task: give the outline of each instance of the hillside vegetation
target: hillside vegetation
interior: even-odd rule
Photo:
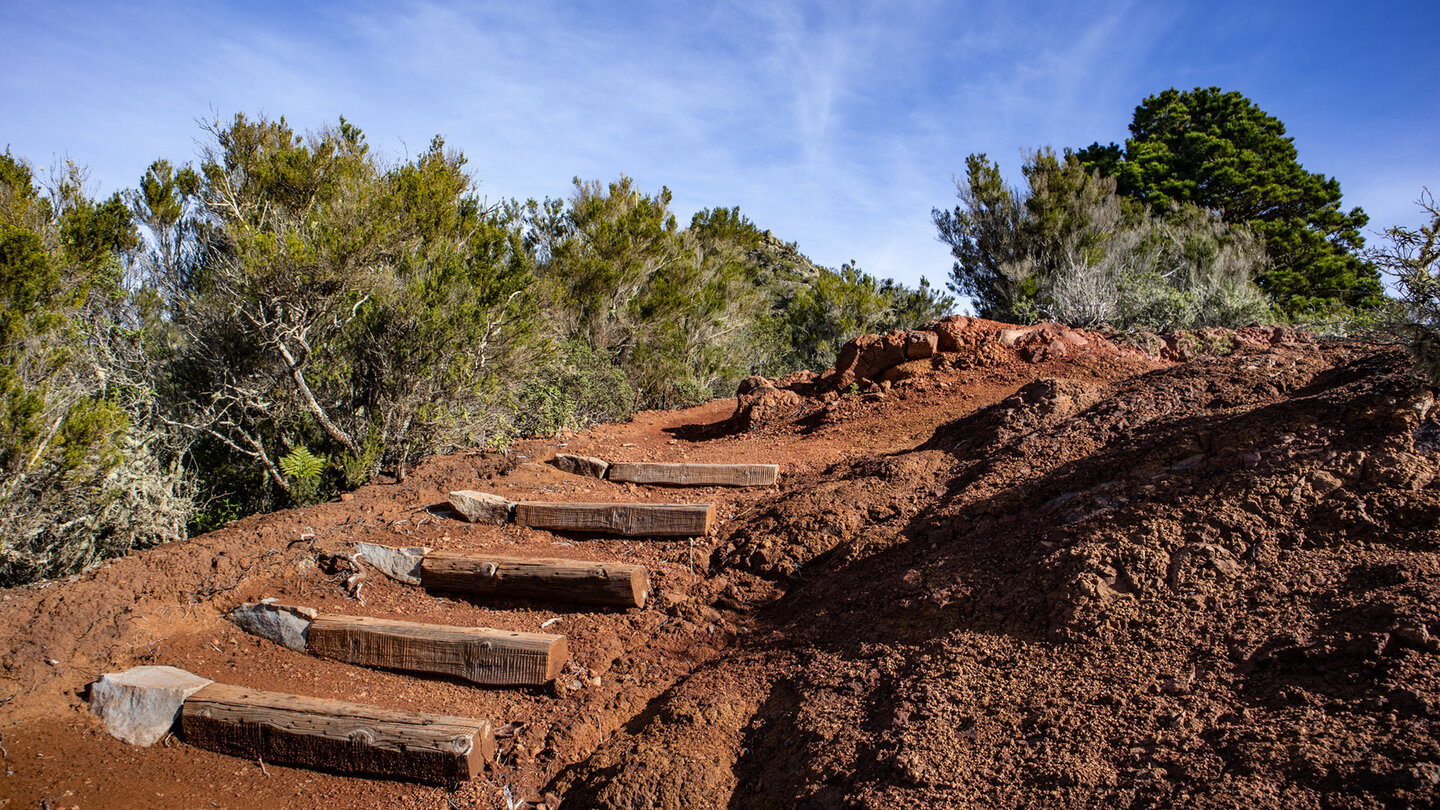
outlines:
[[[98,200],[84,192],[84,171],[70,164],[45,179],[7,150],[0,167],[0,586],[62,575],[130,550],[205,532],[252,513],[318,502],[385,473],[398,480],[429,455],[465,448],[495,449],[651,409],[689,406],[732,393],[746,377],[827,368],[855,335],[913,328],[950,312],[957,301],[923,280],[917,289],[873,277],[852,264],[823,268],[733,207],[709,207],[679,222],[667,188],[646,192],[624,175],[611,182],[576,179],[567,197],[489,201],[466,170],[466,157],[438,137],[414,157],[392,162],[373,152],[360,129],[346,119],[306,134],[279,120],[238,116],[209,124],[195,165],[154,161],[135,189]],[[1364,253],[1364,211],[1341,212],[1338,181],[1303,169],[1282,124],[1238,94],[1199,89],[1148,97],[1138,109],[1126,145],[1029,153],[1022,188],[1011,188],[985,154],[968,157],[956,209],[932,214],[956,261],[947,286],[985,316],[1027,324],[1045,320],[1106,330],[1169,330],[1323,319],[1379,326],[1378,333],[1410,346],[1431,374],[1436,367],[1434,230],[1391,230],[1389,247]],[[1403,301],[1381,297],[1380,267],[1395,273]]]
[[[945,294],[878,280],[854,267],[822,268],[733,208],[704,209],[683,226],[670,209],[670,191],[642,192],[628,176],[609,183],[577,180],[567,199],[490,202],[480,196],[462,155],[437,138],[415,158],[392,164],[373,154],[360,130],[348,121],[303,135],[281,120],[241,116],[212,124],[197,166],[154,162],[136,189],[98,202],[83,193],[83,172],[72,166],[48,184],[9,152],[0,157],[0,256],[6,300],[0,384],[0,585],[65,574],[126,550],[205,531],[252,512],[316,502],[388,470],[398,478],[426,455],[464,447],[503,447],[521,436],[550,434],[646,409],[685,406],[730,393],[748,375],[829,365],[841,342],[861,332],[912,326],[943,314],[953,305]]]

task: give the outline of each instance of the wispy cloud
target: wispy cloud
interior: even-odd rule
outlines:
[[[1364,14],[1334,0],[1275,11],[1237,0],[1162,4],[1020,0],[920,0],[882,4],[852,0],[729,0],[701,7],[656,0],[598,6],[556,0],[449,2],[66,3],[44,5],[10,4],[6,12],[7,71],[0,76],[0,137],[18,153],[43,164],[56,154],[90,164],[106,190],[132,185],[152,158],[192,158],[198,117],[243,111],[285,116],[300,129],[318,127],[343,114],[366,130],[377,149],[399,157],[422,148],[437,133],[465,151],[490,197],[565,196],[572,176],[607,180],[626,172],[647,189],[670,185],[681,217],[701,207],[731,204],[828,265],[854,258],[867,270],[914,283],[922,273],[938,281],[951,263],[928,221],[930,208],[954,203],[950,177],[969,152],[986,151],[1016,174],[1021,148],[1120,139],[1139,99],[1172,85],[1216,84],[1247,92],[1290,124],[1309,167],[1341,177],[1350,199],[1382,219],[1374,200],[1402,194],[1401,213],[1423,185],[1440,186],[1440,166],[1431,147],[1440,104],[1429,84],[1395,77],[1434,76],[1440,65],[1417,31],[1434,30],[1440,11],[1396,21],[1393,53],[1317,63],[1310,53],[1354,53]],[[1355,98],[1367,116],[1348,115],[1337,97]],[[1326,27],[1326,15],[1348,15],[1346,32]]]

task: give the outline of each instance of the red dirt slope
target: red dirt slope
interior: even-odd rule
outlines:
[[[151,550],[71,579],[0,596],[0,795],[18,807],[505,807],[504,795],[566,807],[1217,806],[1381,806],[1434,804],[1440,796],[1440,639],[1440,556],[1440,408],[1396,355],[1275,330],[1172,336],[1121,348],[1096,335],[952,320],[928,329],[937,339],[880,336],[859,341],[831,373],[753,383],[740,419],[733,399],[516,447],[511,456],[437,457],[404,482],[366,486],[353,500],[249,519],[184,544]],[[236,760],[172,742],[143,750],[112,740],[83,706],[82,688],[97,675],[141,663],[166,663],[239,685],[489,719],[515,733],[501,739],[502,763],[485,778],[449,788],[349,777]],[[553,689],[501,690],[326,662],[243,635],[220,617],[224,609],[265,595],[338,613],[530,630],[557,616],[575,664]],[[355,600],[327,556],[352,540],[648,564],[656,596],[643,611],[584,610],[556,603],[430,595],[371,574]],[[716,501],[723,519],[715,534],[694,543],[578,536],[459,523],[441,504],[450,488],[545,500]],[[780,463],[783,478],[775,490],[668,490],[574,477],[537,462],[558,450],[629,460]]]

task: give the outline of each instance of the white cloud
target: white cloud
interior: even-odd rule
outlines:
[[[91,5],[12,6],[7,44],[15,69],[0,77],[2,134],[16,152],[44,164],[56,153],[90,164],[106,190],[132,185],[152,158],[193,158],[197,118],[239,112],[285,115],[298,129],[318,127],[343,114],[366,131],[377,150],[396,157],[422,149],[437,132],[466,152],[489,197],[565,196],[572,176],[608,180],[624,171],[648,190],[669,185],[682,218],[701,207],[733,205],[827,265],[855,258],[866,271],[914,283],[922,273],[939,282],[951,264],[929,221],[930,208],[953,205],[951,178],[969,152],[986,151],[1015,177],[1022,148],[1122,139],[1135,103],[1164,86],[1250,82],[1279,63],[1275,55],[1318,44],[1275,40],[1275,54],[1230,47],[1226,18],[1240,16],[1252,27],[1278,17],[1191,3],[894,2],[738,0],[696,7],[656,0],[596,7],[570,2],[406,3]],[[1321,169],[1342,179],[1350,204],[1364,204],[1378,224],[1389,224],[1385,200],[1403,190],[1395,209],[1403,213],[1423,183],[1439,184],[1428,152],[1398,142],[1407,136],[1429,143],[1436,115],[1395,118],[1366,140],[1363,160],[1347,156],[1357,144],[1329,136],[1345,109],[1281,94],[1292,101]]]

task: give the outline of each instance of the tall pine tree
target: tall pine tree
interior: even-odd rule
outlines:
[[[1136,109],[1125,146],[1093,144],[1078,153],[1085,165],[1117,177],[1119,192],[1142,202],[1162,216],[1185,202],[1220,212],[1227,223],[1248,225],[1264,237],[1271,266],[1256,281],[1281,309],[1293,315],[1338,307],[1373,308],[1383,301],[1378,271],[1358,255],[1364,244],[1361,230],[1369,220],[1361,208],[1342,211],[1339,181],[1305,169],[1282,122],[1241,94],[1213,87],[1182,92],[1173,88],[1145,99]]]

